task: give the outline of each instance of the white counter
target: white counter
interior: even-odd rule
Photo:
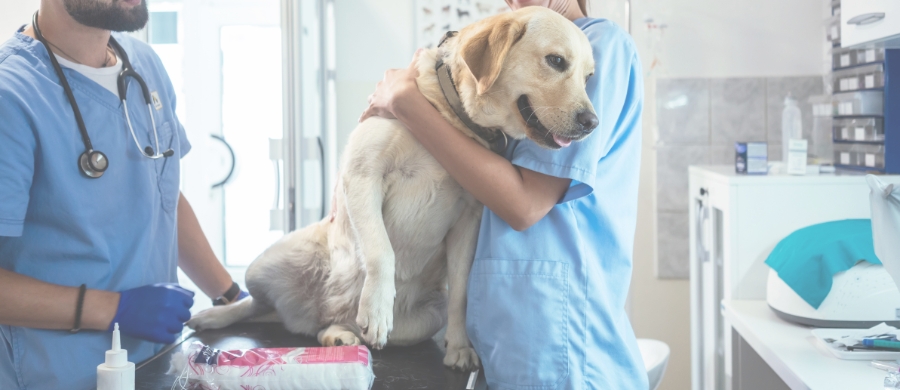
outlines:
[[[733,300],[723,302],[723,314],[730,321],[731,325],[791,389],[829,390],[834,389],[883,389],[883,381],[887,373],[870,366],[868,361],[854,361],[837,359],[817,343],[810,331],[812,328],[789,323],[778,318],[769,308],[764,300]]]

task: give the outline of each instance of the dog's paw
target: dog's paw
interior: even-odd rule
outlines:
[[[193,316],[186,324],[189,327],[197,331],[212,329],[218,329],[223,328],[231,324],[233,321],[228,315],[228,306],[217,306],[205,310]]]
[[[448,347],[443,362],[445,366],[456,370],[469,371],[480,366],[480,361],[475,351],[472,347],[467,346],[463,347]]]
[[[326,347],[337,346],[349,346],[358,345],[361,343],[358,337],[352,332],[341,327],[331,326],[320,333],[318,337],[321,344]]]
[[[393,327],[393,312],[394,288],[368,288],[368,286],[364,286],[356,319],[357,324],[361,330],[364,341],[369,345],[375,349],[381,349],[387,343],[389,335]]]

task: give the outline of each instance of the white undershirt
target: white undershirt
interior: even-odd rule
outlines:
[[[103,68],[95,68],[70,61],[58,55],[55,55],[60,65],[74,70],[95,82],[109,91],[118,97],[118,92],[117,79],[123,67],[121,59],[117,56],[116,64],[112,66]]]

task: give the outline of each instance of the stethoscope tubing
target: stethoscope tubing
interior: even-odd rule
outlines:
[[[160,154],[160,146],[151,97],[149,90],[144,80],[132,67],[126,52],[112,36],[109,37],[109,43],[122,60],[123,68],[117,79],[117,84],[120,100],[122,104],[127,126],[134,142],[142,156],[152,159],[166,158],[175,154],[171,148]],[[129,77],[138,82],[141,89],[141,94],[148,108],[153,134],[155,149],[149,147],[145,149],[150,149],[149,153],[141,146],[132,124],[127,104],[127,86]],[[102,152],[94,150],[85,126],[84,121],[67,79],[54,55],[42,34],[38,24],[38,12],[35,12],[32,22],[36,38],[44,45],[48,52],[52,66],[57,74],[74,114],[85,149],[84,155],[90,156],[95,153],[105,156]],[[91,178],[99,178],[108,167],[108,163],[105,167],[99,168],[91,167],[92,171],[80,166],[84,174]]]

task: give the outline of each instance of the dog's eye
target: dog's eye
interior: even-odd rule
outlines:
[[[566,61],[561,57],[557,55],[549,55],[545,57],[549,65],[554,68],[560,71],[565,71],[568,65]]]

